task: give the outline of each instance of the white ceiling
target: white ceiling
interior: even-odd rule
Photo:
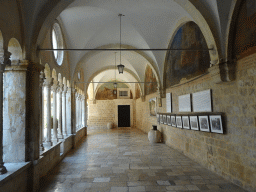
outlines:
[[[106,46],[110,48],[118,48],[120,35],[120,21],[118,16],[119,12],[125,15],[122,19],[122,44],[136,48],[167,48],[176,23],[183,17],[187,17],[193,20],[192,16],[185,11],[182,7],[182,0],[95,0],[91,1],[85,0],[76,0],[59,15],[62,22],[68,48],[97,48],[102,46]],[[157,74],[162,78],[165,56],[165,51],[156,51],[152,52],[146,51],[143,56],[135,52],[122,52],[122,63],[139,77],[141,81],[144,81],[144,72],[147,65],[151,65]],[[105,67],[114,66],[114,53],[106,51],[104,52],[98,52],[87,58],[88,52],[69,52],[69,56],[72,74],[74,73],[77,66],[84,67],[85,81],[89,80],[93,74]],[[204,8],[208,9],[218,22],[218,13],[216,0],[203,0]],[[117,64],[120,64],[119,52],[117,55]]]

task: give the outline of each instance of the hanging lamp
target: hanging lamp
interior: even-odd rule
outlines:
[[[123,74],[123,71],[125,66],[121,64],[121,17],[125,15],[120,14],[117,16],[120,16],[120,64],[116,67],[118,67],[119,74]]]

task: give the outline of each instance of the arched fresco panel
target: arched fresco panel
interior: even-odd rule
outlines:
[[[182,78],[190,79],[194,77],[202,74],[206,72],[210,65],[210,56],[208,51],[200,51],[178,50],[173,50],[168,53],[167,52],[166,75],[166,86],[167,88],[174,85],[179,83]],[[208,49],[205,39],[199,27],[193,22],[188,22],[179,29],[176,34],[171,44],[170,49]]]
[[[148,94],[155,93],[157,90],[157,79],[152,69],[148,64],[145,71],[145,82],[153,82],[151,83],[145,83],[145,95],[150,95]]]
[[[104,83],[104,84],[100,86],[97,92],[96,97],[97,100],[110,100],[117,99],[117,94],[115,94],[113,93],[114,89],[114,87],[113,83]],[[117,88],[129,88],[126,84],[122,83],[118,83],[117,86]]]
[[[236,59],[240,59],[256,52],[256,1],[254,0],[246,0],[242,1],[240,9],[238,15],[234,32],[235,33],[235,37],[233,49],[233,58]]]

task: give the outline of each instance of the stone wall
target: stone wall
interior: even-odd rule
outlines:
[[[256,184],[256,115],[255,117],[256,107],[256,54],[238,61],[236,69],[236,81],[226,82],[217,84],[213,82],[211,75],[207,74],[195,80],[167,89],[166,92],[172,92],[172,97],[173,109],[174,113],[178,113],[178,96],[208,89],[212,89],[212,96],[213,112],[224,112],[223,123],[225,134],[220,134],[203,132],[190,130],[180,129],[165,125],[158,125],[158,129],[162,131],[164,138],[166,144],[177,149],[209,169],[214,171],[232,182],[249,190],[256,190]],[[136,111],[137,127],[145,132],[149,131],[152,125],[157,123],[156,117],[150,117],[148,103],[149,99],[156,96],[156,94],[147,95],[145,102],[141,102],[141,99],[136,100]],[[163,97],[162,102],[163,107],[158,108],[158,112],[166,112],[166,99]]]
[[[93,101],[89,100],[89,118],[87,124],[88,122],[88,132],[89,134],[95,131],[103,129],[107,129],[107,123],[110,122],[114,123],[115,128],[118,124],[118,105],[130,105],[131,128],[135,124],[136,120],[134,117],[136,113],[135,102],[135,100],[131,99],[115,99],[113,100],[96,100],[96,104],[93,104]]]

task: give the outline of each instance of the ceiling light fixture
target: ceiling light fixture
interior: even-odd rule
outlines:
[[[125,15],[122,14],[117,15],[120,17],[120,64],[116,67],[118,67],[119,74],[123,74],[123,71],[125,66],[121,64],[121,17]]]

